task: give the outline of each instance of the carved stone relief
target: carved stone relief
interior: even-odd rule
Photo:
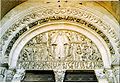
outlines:
[[[96,70],[95,72],[98,79],[105,79],[106,77],[104,73],[103,74],[103,70]]]
[[[103,64],[101,56],[98,49],[92,41],[84,36],[75,32],[74,32],[63,30],[61,31],[57,30],[55,31],[51,31],[43,33],[37,36],[28,42],[21,52],[18,62],[18,68],[22,68],[23,67],[26,69],[42,69],[40,70],[47,69],[56,69],[56,67],[61,67],[64,69],[88,69],[103,68]],[[0,59],[2,55],[6,58],[8,58],[10,52],[13,46],[13,45],[20,36],[34,26],[49,22],[62,20],[77,23],[90,29],[99,34],[104,40],[108,46],[108,47],[110,51],[111,55],[115,55],[115,50],[117,50],[119,54],[118,53],[118,57],[120,53],[120,40],[118,36],[116,34],[113,28],[109,27],[106,23],[99,18],[93,14],[84,10],[80,9],[48,9],[44,8],[44,10],[41,10],[37,12],[32,12],[31,14],[27,15],[19,20],[8,29],[2,37],[0,41]],[[11,81],[14,75],[14,73],[12,70],[8,70],[6,73],[6,81]],[[115,73],[116,79],[117,77],[119,81],[119,76],[118,74],[119,70],[117,69]],[[120,61],[116,60],[119,58],[113,59],[113,62],[117,63]],[[114,47],[118,48],[114,50],[111,41],[115,43]],[[100,78],[105,77],[103,73],[102,75],[97,75],[101,77]],[[99,27],[98,28],[94,25],[98,25]],[[34,22],[30,23],[32,21],[30,20],[34,20]],[[22,28],[21,25],[25,25]],[[61,42],[59,44],[59,41],[63,41]],[[30,24],[27,24],[28,21]],[[37,19],[35,18],[39,18],[39,20]],[[7,46],[7,48],[3,47]],[[5,50],[5,54],[4,52],[3,50]],[[41,9],[43,8],[38,8]]]
[[[114,56],[115,52],[112,45],[111,44],[109,40],[105,34],[102,32],[105,32],[109,34],[116,44],[116,46],[119,53],[120,42],[119,37],[117,37],[114,30],[103,22],[103,21],[98,18],[93,14],[89,12],[85,12],[84,10],[74,9],[53,9],[55,10],[51,9],[44,9],[46,10],[42,10],[42,12],[35,12],[31,14],[26,16],[20,20],[18,21],[13,25],[12,25],[10,29],[6,31],[6,32],[2,37],[2,41],[0,43],[1,43],[0,47],[1,51],[0,53],[4,55],[9,56],[10,51],[14,43],[18,38],[19,36],[29,29],[38,24],[40,24],[46,22],[57,20],[64,20],[76,22],[80,23],[80,24],[90,28],[91,29],[98,33],[106,42],[108,46],[112,56],[113,54]],[[4,47],[5,43],[5,41],[9,40],[9,36],[10,36],[14,35],[16,36],[12,38],[6,50],[5,54],[1,52],[4,52],[2,51]],[[27,21],[28,22],[32,20],[35,20],[37,17],[38,19],[38,17],[42,19],[38,21],[36,21],[28,25],[25,25]],[[20,25],[23,25],[27,26],[20,30],[18,30],[18,27],[20,27]],[[94,26],[91,24],[98,25],[99,25],[101,30],[101,31],[99,30]],[[75,16],[78,18],[80,17],[85,19],[83,20],[79,19],[76,19]],[[41,18],[43,17],[41,16],[46,17],[46,15],[50,17],[48,18]],[[85,20],[89,21],[92,23],[87,23]],[[59,17],[59,15],[62,16],[64,17]],[[16,33],[15,31],[19,32],[20,33]],[[69,14],[70,16],[66,16]],[[74,17],[69,17],[72,16],[73,15]],[[49,16],[54,16],[52,17]],[[114,59],[113,61],[115,61]]]
[[[54,71],[55,77],[56,82],[63,82],[65,74],[65,70],[56,70]]]
[[[0,67],[0,82],[4,80],[5,74],[4,76],[6,68],[4,67]]]
[[[23,81],[23,79],[25,76],[25,70],[21,68],[22,69],[17,69],[15,75],[13,77],[12,81],[15,82],[20,82],[22,79]]]
[[[42,19],[38,21],[34,22],[33,23],[29,25],[29,29],[30,28],[36,24],[36,25],[42,23],[47,22],[49,20],[50,21],[57,20],[61,20],[61,19],[66,20],[75,21],[79,23],[84,22],[84,24],[90,28],[91,29],[95,31],[97,31],[98,34],[106,41],[109,46],[109,47],[111,54],[115,54],[115,52],[109,40],[106,36],[105,34],[104,34],[99,30],[92,25],[88,23],[87,25],[87,22],[84,21],[80,19],[74,18],[67,16],[69,17],[64,18],[64,17],[53,17]],[[11,41],[8,47],[7,48],[6,52],[5,52],[7,56],[8,56],[12,47],[14,43],[19,37],[21,35],[25,32],[27,31],[27,27],[26,27],[21,30],[20,31],[20,32],[15,35],[15,36]],[[57,18],[61,18],[59,19]]]
[[[117,83],[119,83],[120,82],[119,78],[120,80],[120,66],[113,66],[113,71],[112,71],[115,77]]]
[[[39,69],[43,70],[45,69],[49,70],[51,69],[55,69],[58,67],[60,67],[64,69],[88,69],[103,68],[103,63],[102,58],[99,51],[94,43],[89,39],[85,36],[79,33],[73,31],[65,30],[52,30],[54,31],[50,31],[42,33],[36,36],[29,41],[24,47],[21,52],[19,56],[20,56],[18,60],[18,65],[17,63],[18,68],[24,67],[22,68],[27,69]]]
[[[112,70],[108,70],[110,69],[106,70],[105,69],[105,74],[107,78],[107,79],[109,82],[110,83],[117,83],[113,73]]]
[[[5,74],[5,81],[8,82],[12,81],[13,77],[15,73],[15,70],[11,69],[8,69]]]

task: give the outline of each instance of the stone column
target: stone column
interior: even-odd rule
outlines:
[[[98,80],[98,83],[108,83],[108,82],[104,73],[103,74],[103,69],[97,69],[99,70],[95,70],[95,73]]]
[[[19,82],[24,79],[25,75],[25,70],[23,69],[17,69],[15,75],[13,77],[12,82]]]
[[[65,71],[67,70],[54,70],[55,77],[55,81],[58,82],[63,82],[65,74]]]

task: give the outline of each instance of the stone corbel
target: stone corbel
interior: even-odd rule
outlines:
[[[95,73],[98,80],[98,83],[109,83],[107,80],[107,79],[103,71],[103,69],[97,69],[99,70],[95,70]]]
[[[63,82],[65,74],[65,71],[67,70],[54,70],[55,77],[55,81],[58,82]]]
[[[12,82],[19,82],[23,80],[25,76],[25,70],[23,69],[16,69],[16,72],[14,76],[13,77]]]

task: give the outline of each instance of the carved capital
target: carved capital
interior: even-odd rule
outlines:
[[[116,79],[117,83],[119,83],[120,82],[119,78],[120,80],[120,66],[113,66],[113,73]]]
[[[23,81],[23,79],[25,75],[25,70],[23,69],[17,69],[15,75],[13,76],[13,80],[12,81],[16,82],[20,82],[22,79]]]
[[[55,78],[56,82],[63,82],[65,74],[65,71],[67,70],[54,70]]]
[[[7,82],[11,82],[13,78],[15,71],[14,69],[8,69],[10,70],[6,70],[5,75],[5,81]]]
[[[113,72],[111,69],[105,69],[105,71],[104,71],[108,81],[110,82],[108,83],[116,83],[115,80]]]

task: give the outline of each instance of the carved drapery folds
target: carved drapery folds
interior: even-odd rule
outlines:
[[[85,36],[79,33],[73,31],[65,30],[52,30],[54,31],[50,31],[42,33],[38,35],[33,38],[25,45],[20,54],[20,58],[19,56],[17,67],[19,68],[23,67],[25,69],[42,69],[40,70],[49,69],[56,69],[56,67],[62,66],[63,69],[88,69],[103,68],[103,65],[102,58],[99,51],[94,43],[89,39]]]

